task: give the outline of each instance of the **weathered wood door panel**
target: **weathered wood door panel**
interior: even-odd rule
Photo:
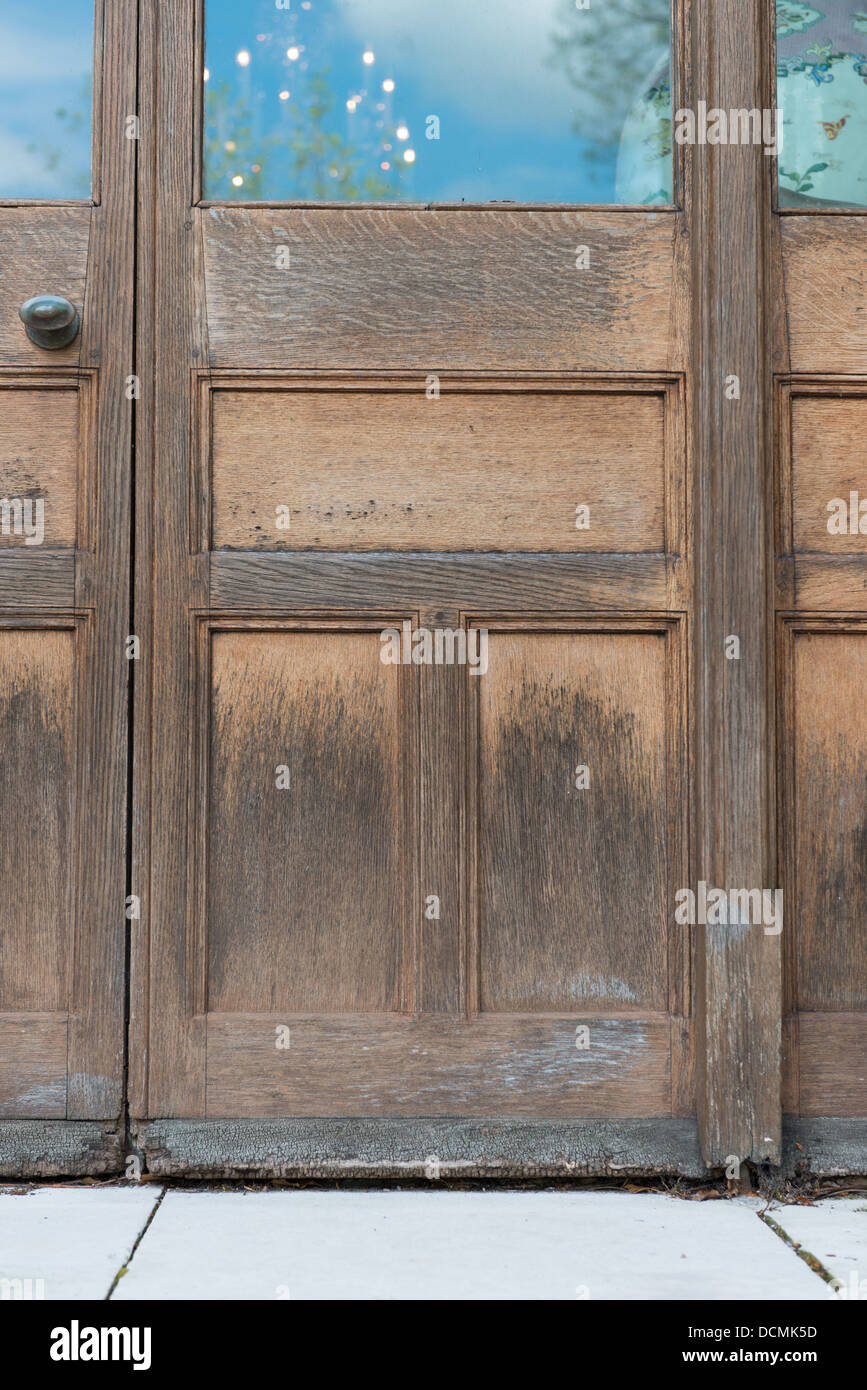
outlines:
[[[126,379],[133,373],[132,309],[135,142],[127,138],[126,117],[135,110],[136,18],[133,5],[107,0],[95,10],[92,200],[5,198],[0,205],[0,722],[2,813],[0,848],[0,1117],[0,1156],[3,1171],[77,1171],[121,1162],[118,1123],[123,1111],[127,733],[131,401]],[[53,350],[30,340],[18,312],[25,301],[42,294],[65,296],[80,315],[80,331],[69,345]]]
[[[765,529],[765,386],[726,418],[710,374],[730,351],[763,382],[763,200],[770,188],[761,151],[676,150],[675,206],[663,209],[238,203],[202,199],[203,9],[189,0],[143,6],[141,201],[149,229],[139,293],[140,352],[155,370],[139,419],[141,550],[135,613],[147,652],[137,672],[135,882],[146,908],[132,959],[131,1112],[149,1163],[204,1171],[406,1169],[432,1151],[478,1171],[646,1166],[701,1172],[703,1161],[779,1156],[779,944],[767,938],[710,939],[675,922],[677,891],[728,869],[770,884],[769,556],[721,577],[718,538],[749,508],[743,555]],[[715,68],[706,55],[759,13],[749,0],[729,0],[720,19],[706,6],[675,6],[674,106],[714,87],[738,99],[771,81],[762,48]],[[733,319],[721,311],[711,262],[750,269]],[[740,614],[750,659],[741,685],[728,679],[722,640]],[[719,447],[738,459],[739,471],[720,486]],[[723,718],[714,715],[714,682],[727,681]],[[753,223],[737,208],[755,199]]]
[[[222,197],[237,154],[224,93],[205,103],[204,0],[96,0],[91,199],[66,197],[70,160],[47,155],[31,196],[0,192],[0,1172],[119,1170],[128,1102],[132,1138],[153,1170],[337,1175],[706,1171],[737,1159],[845,1171],[867,1162],[864,735],[866,292],[863,212],[774,188],[777,164],[758,143],[675,143],[671,197],[655,206],[375,201],[373,193],[283,203]],[[675,0],[671,62],[651,94],[682,108],[772,108],[774,71],[788,73],[788,38],[775,65],[772,7],[761,0]],[[681,891],[703,883],[751,893],[783,888],[783,934],[742,922],[682,924],[674,912]],[[26,336],[18,308],[40,294],[64,295],[81,315],[80,333],[51,350]],[[289,81],[267,96],[283,124],[276,160],[291,148]],[[124,1094],[125,895],[130,895],[128,1089]],[[134,675],[132,817],[126,824],[129,654]],[[821,178],[842,178],[851,147],[838,142]],[[258,45],[289,19],[267,6]],[[242,74],[257,59],[230,48]]]
[[[864,941],[867,802],[865,663],[867,659],[867,575],[863,428],[867,403],[864,376],[823,374],[818,366],[829,361],[841,369],[840,345],[860,346],[862,365],[867,343],[857,304],[867,285],[867,255],[853,255],[862,223],[857,219],[809,218],[814,260],[792,257],[790,247],[809,242],[804,228],[786,229],[786,266],[790,305],[789,362],[797,376],[787,375],[779,382],[778,555],[778,615],[781,847],[792,931],[786,939],[784,1105],[812,1146],[823,1136],[826,1167],[856,1166],[864,1160],[859,1136],[867,1110],[867,955]],[[831,294],[817,278],[816,258],[829,239],[850,256],[855,295],[838,313],[833,340],[823,325]],[[801,332],[807,282],[816,287],[818,340],[809,344]],[[827,1142],[828,1132],[847,1144],[842,1154]]]

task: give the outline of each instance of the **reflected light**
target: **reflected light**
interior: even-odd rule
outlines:
[[[234,186],[239,187],[243,185],[244,181],[243,176],[237,175],[232,178],[232,183]]]
[[[404,151],[403,158],[406,163],[413,163],[416,158],[415,150],[409,148]]]
[[[395,88],[395,82],[391,79],[385,79],[382,84],[382,88],[385,92],[389,93],[393,92]]]
[[[396,128],[396,135],[399,140],[407,140],[409,137],[409,131],[407,126],[402,124]]]
[[[286,55],[290,61],[295,61],[299,58],[300,50],[297,46],[293,46],[289,48],[288,47]]]
[[[372,65],[375,60],[375,56],[373,50],[366,50],[361,57],[365,65]]]
[[[245,50],[240,50],[236,56],[236,61],[240,66],[245,67],[250,64],[251,58],[249,51]]]
[[[284,102],[290,98],[290,92],[284,88],[279,94],[279,99]]]

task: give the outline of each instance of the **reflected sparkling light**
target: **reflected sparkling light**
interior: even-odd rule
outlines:
[[[383,80],[382,87],[385,92],[389,93],[393,92],[395,88],[395,83],[391,78]]]
[[[239,187],[243,185],[244,181],[243,176],[237,175],[232,178],[232,183],[234,186]]]
[[[236,56],[236,61],[240,66],[245,67],[250,64],[251,58],[249,51],[245,50],[240,50]]]
[[[413,163],[416,158],[415,150],[409,148],[404,151],[403,157],[406,163]]]
[[[300,49],[296,46],[292,46],[287,49],[286,56],[291,61],[296,61],[300,55]]]
[[[283,89],[279,94],[279,99],[284,102],[290,98],[290,94],[289,90]]]
[[[375,60],[375,56],[373,50],[366,50],[361,57],[365,65],[372,65]]]
[[[396,128],[396,135],[399,140],[407,140],[409,137],[409,131],[407,126],[402,124]]]

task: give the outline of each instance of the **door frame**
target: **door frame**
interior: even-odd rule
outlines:
[[[150,364],[138,418],[136,626],[147,653],[136,669],[134,880],[143,910],[133,949],[130,1045],[130,1109],[139,1143],[156,1172],[317,1176],[424,1174],[432,1152],[443,1171],[508,1175],[671,1171],[698,1177],[729,1162],[781,1163],[781,941],[757,931],[736,936],[721,928],[694,928],[698,1082],[698,1119],[575,1122],[570,1126],[513,1121],[204,1120],[201,1084],[190,1080],[207,1044],[189,959],[193,926],[171,885],[184,881],[185,802],[197,775],[184,740],[194,642],[180,621],[161,622],[154,562],[170,555],[196,610],[208,612],[208,555],[197,554],[172,519],[188,509],[194,378],[210,371],[201,253],[189,209],[199,202],[196,142],[201,133],[202,0],[144,0],[141,7],[142,129],[139,205],[142,233],[137,311],[140,359]],[[773,211],[775,165],[759,146],[694,146],[675,151],[680,205],[658,216],[675,219],[675,266],[682,276],[675,316],[694,371],[685,379],[689,426],[688,457],[695,485],[696,621],[691,657],[691,751],[694,794],[690,856],[693,882],[776,886],[773,622],[773,375],[782,291],[779,218]],[[773,13],[766,0],[674,0],[675,64],[681,94],[674,106],[775,107]],[[155,682],[179,714],[160,756],[178,768],[169,812],[152,821],[151,700]],[[157,999],[171,1072],[148,1079],[148,1015]],[[171,457],[174,466],[154,510],[153,459]],[[743,391],[736,405],[726,400],[722,385],[730,372],[739,376]],[[742,660],[727,660],[725,638],[740,636]],[[185,134],[173,140],[160,135],[168,126]]]
[[[117,1170],[123,1163],[126,1042],[128,843],[128,763],[130,578],[133,402],[127,380],[135,374],[134,312],[136,140],[128,122],[137,109],[137,7],[133,0],[97,0],[94,17],[92,198],[2,200],[0,219],[15,218],[14,237],[28,220],[45,227],[63,253],[52,270],[39,270],[51,283],[34,285],[22,296],[15,269],[6,272],[17,301],[41,291],[71,292],[62,280],[76,256],[66,245],[84,222],[82,240],[87,248],[80,338],[56,360],[44,353],[35,363],[22,331],[20,365],[4,367],[3,376],[38,385],[76,384],[81,394],[77,549],[39,553],[10,550],[0,556],[0,622],[5,627],[72,630],[75,644],[74,748],[72,891],[68,917],[71,965],[68,975],[68,1012],[65,1017],[66,1081],[65,1118],[11,1118],[0,1121],[0,1173],[31,1177]],[[41,1015],[57,1034],[62,1015]],[[9,1067],[15,1067],[14,1037]]]

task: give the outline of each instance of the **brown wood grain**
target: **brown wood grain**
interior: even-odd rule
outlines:
[[[19,315],[20,306],[29,298],[42,294],[61,294],[83,312],[87,271],[93,253],[90,240],[93,209],[88,205],[77,207],[49,207],[36,205],[0,208],[0,264],[4,268],[0,280],[0,365],[45,368],[48,358],[53,368],[76,363],[79,359],[82,341],[80,335],[68,347],[48,353],[29,341]],[[105,78],[119,88],[118,95],[125,94],[121,73],[115,68]],[[119,0],[115,0],[108,7],[115,12],[121,8]],[[131,242],[121,255],[121,262],[132,249]]]
[[[664,547],[663,401],[651,395],[496,393],[486,396],[443,391],[438,399],[427,399],[421,377],[414,393],[215,391],[211,400],[213,546],[224,549],[498,551],[662,551]],[[577,505],[589,507],[588,529],[576,528]],[[279,507],[289,508],[289,528],[279,529],[275,520]]]
[[[130,628],[131,475],[130,459],[132,406],[125,387],[134,367],[133,318],[134,291],[136,142],[127,138],[127,118],[136,108],[136,12],[122,0],[105,0],[103,24],[99,26],[99,60],[95,99],[98,127],[98,204],[92,209],[87,280],[82,313],[80,364],[96,382],[87,505],[76,567],[77,603],[90,611],[76,676],[76,697],[81,714],[77,752],[78,797],[87,810],[78,823],[78,896],[75,905],[68,1049],[68,1116],[75,1119],[118,1119],[123,1109],[125,1026],[127,739],[129,665],[125,647]]]
[[[544,610],[555,595],[557,607],[587,611],[657,611],[666,609],[670,583],[682,597],[688,589],[683,565],[660,555],[503,555],[474,553],[442,555],[339,552],[332,554],[291,553],[253,554],[220,551],[210,556],[211,595],[215,608],[306,610],[390,606],[461,605],[498,611]]]
[[[864,253],[864,230],[863,217],[816,216],[780,218],[786,302],[791,353],[790,368],[793,372],[863,374],[867,357],[867,260]]]
[[[802,1012],[799,1019],[800,1061],[800,1112],[802,1116],[864,1116],[867,1112],[867,1013],[862,1012]]]
[[[71,610],[75,605],[75,580],[76,556],[71,550],[51,551],[35,548],[11,548],[0,551],[0,613],[20,613],[32,610],[64,608]]]
[[[418,871],[411,921],[415,927],[417,979],[414,1007],[425,1013],[461,1014],[467,1009],[466,980],[467,920],[466,889],[468,842],[466,785],[468,752],[467,705],[467,667],[435,665],[418,667],[418,746],[417,761]],[[441,629],[457,631],[466,627],[465,616],[459,608],[440,605],[420,608],[419,625],[434,631]],[[421,911],[431,894],[439,899],[439,915],[434,918]]]
[[[204,771],[196,762],[197,728],[194,722],[196,679],[193,610],[208,609],[207,573],[191,559],[190,504],[194,473],[191,428],[194,406],[193,370],[207,366],[207,329],[200,215],[190,207],[193,182],[192,115],[201,66],[196,56],[196,6],[191,0],[147,1],[141,7],[140,49],[139,248],[138,350],[147,385],[137,412],[137,558],[141,580],[136,590],[135,623],[145,648],[136,689],[136,711],[144,720],[136,746],[137,806],[135,816],[134,881],[142,899],[142,927],[133,934],[134,995],[131,1008],[136,1049],[133,1080],[136,1100],[149,1114],[194,1116],[204,1114],[204,1028],[196,1020],[202,984],[194,944],[200,896],[207,888],[194,868],[192,825],[196,803],[201,803]]]
[[[139,352],[154,374],[139,408],[136,620],[148,633],[136,701],[135,876],[146,876],[146,923],[134,934],[131,1071],[134,1115],[669,1114],[690,1112],[689,948],[669,941],[665,901],[652,947],[633,962],[640,1007],[613,994],[594,1057],[580,1059],[577,1086],[563,1070],[564,1048],[574,1075],[574,1019],[550,1022],[550,979],[530,998],[535,1014],[516,1014],[502,978],[503,1009],[477,1019],[468,934],[476,902],[474,820],[481,806],[468,774],[478,736],[465,668],[408,668],[384,697],[381,670],[370,673],[364,644],[377,647],[376,626],[396,613],[429,627],[527,619],[546,633],[610,616],[613,642],[661,649],[690,606],[692,554],[683,329],[688,317],[689,241],[679,214],[619,210],[455,210],[195,207],[200,9],[191,0],[144,1]],[[590,864],[599,837],[627,856],[642,844],[656,900],[685,871],[683,658],[638,661],[634,703],[626,696],[627,672],[610,678],[639,733],[626,737],[610,786],[621,808],[649,803],[646,837],[598,824],[584,846]],[[287,484],[302,497],[282,553],[261,553],[265,521]],[[275,1047],[274,1028],[316,1009],[300,1068]],[[273,805],[264,774],[297,759],[302,793]],[[539,897],[518,904],[530,956],[549,920],[536,920]],[[591,549],[574,526],[576,485],[591,493]],[[634,936],[610,933],[598,966],[623,965]],[[540,686],[526,714],[550,732],[550,693]],[[527,844],[547,836],[550,808],[537,800]],[[557,858],[563,901],[573,902],[565,853]],[[424,400],[426,376],[441,375],[442,397]],[[587,243],[591,271],[575,270],[575,247]],[[423,898],[436,894],[439,918],[420,915]],[[275,246],[291,251],[288,274],[275,266]],[[558,948],[568,957],[568,930],[557,916]],[[568,539],[560,537],[558,510],[568,511]]]
[[[668,1001],[667,938],[673,920],[674,890],[666,881],[665,634],[496,632],[489,634],[489,670],[477,683],[479,730],[479,893],[480,1005],[483,1011],[559,1010],[584,1007],[665,1009]],[[590,786],[579,791],[575,785],[577,767],[587,767]]]
[[[430,1016],[423,1018],[361,1014],[330,1016],[211,1014],[208,1018],[208,1116],[213,1118],[252,1115],[454,1115],[552,1117],[659,1115],[671,1113],[668,1016],[641,1012],[625,1018],[576,1013],[568,1016],[503,1014],[470,1019]],[[578,1050],[575,1045],[577,1026],[589,1026],[589,1048]],[[275,1047],[277,1028],[289,1027],[289,1048]]]
[[[33,1011],[0,1012],[0,1117],[19,1118],[65,1118],[67,1107],[67,1016],[65,1012]]]
[[[867,395],[838,399],[796,395],[791,402],[793,541],[795,552],[815,551],[838,555],[855,553],[867,556]],[[827,507],[835,499],[845,501],[847,509],[847,529],[843,535],[827,529],[832,516]],[[863,533],[859,528],[861,517],[860,507],[849,508],[852,492],[865,504],[863,515]],[[851,534],[850,509],[857,533]]]
[[[212,365],[216,367],[392,367],[395,363],[429,372],[450,367],[608,371],[682,369],[684,358],[670,338],[673,297],[674,216],[670,213],[590,212],[462,211],[249,209],[237,206],[202,209]],[[576,270],[576,247],[589,246],[590,269]],[[289,247],[290,268],[276,268],[276,247]]]
[[[780,290],[775,274],[772,162],[758,144],[696,145],[692,150],[690,204],[693,245],[694,435],[697,476],[695,702],[696,877],[718,886],[775,887],[777,880],[774,846],[773,606],[771,473],[765,461],[772,456],[772,323],[768,308]],[[709,926],[697,935],[699,1119],[705,1162],[718,1165],[731,1156],[776,1162],[780,1155],[781,956],[779,938]],[[692,97],[720,109],[773,108],[772,27],[764,0],[716,0],[692,6],[691,53]],[[728,660],[725,640],[733,634],[740,640],[740,660]],[[726,399],[725,384],[732,374],[739,380],[740,399]]]
[[[15,385],[7,388],[0,375],[0,498],[41,500],[44,510],[43,545],[50,550],[76,545],[76,521],[79,478],[79,395],[75,386],[35,386],[28,390],[17,376]],[[8,535],[0,529],[0,546],[34,551],[37,547],[10,525]]]
[[[867,558],[859,555],[845,556],[815,554],[779,557],[776,564],[776,583],[777,605],[780,610],[798,610],[806,612],[844,613],[867,610]]]
[[[792,789],[795,835],[792,847],[796,899],[789,907],[790,918],[797,933],[797,1004],[800,1011],[867,1010],[867,945],[863,929],[867,884],[867,715],[864,692],[867,687],[867,630],[797,631],[793,636],[793,728],[787,731],[794,744],[794,783]]]
[[[220,1013],[283,1009],[296,1012],[391,1011],[401,1006],[400,968],[404,905],[401,885],[410,868],[402,827],[400,668],[381,664],[379,632],[214,632],[212,639],[208,930],[210,1007]],[[277,768],[288,768],[289,787],[277,788]]]
[[[73,818],[82,813],[75,796],[74,681],[76,660],[74,631],[35,627],[20,629],[0,625],[0,802],[4,808],[0,838],[0,882],[3,886],[0,920],[0,1011],[66,1011],[69,1001],[70,922],[75,872]]]

